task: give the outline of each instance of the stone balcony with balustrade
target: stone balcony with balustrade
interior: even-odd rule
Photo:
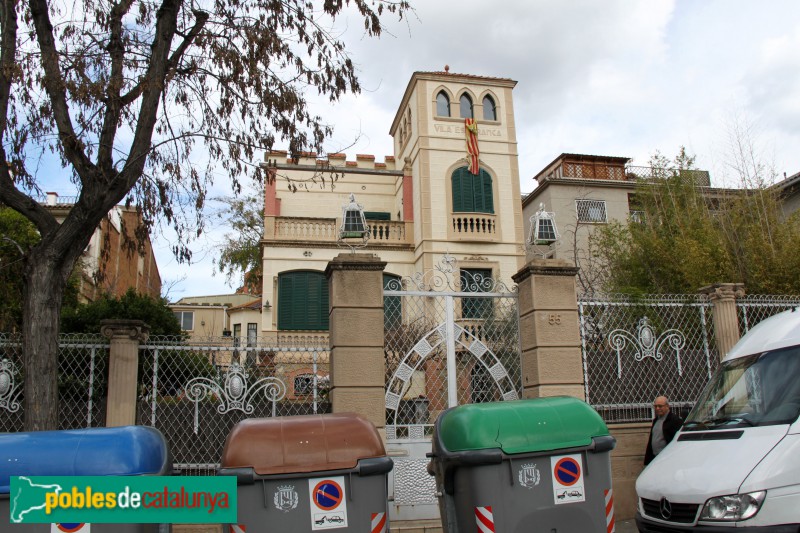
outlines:
[[[454,213],[450,215],[451,223],[448,229],[449,240],[479,242],[493,242],[498,241],[500,237],[497,225],[497,218],[495,214],[473,213]]]
[[[291,217],[276,216],[278,217],[266,217],[265,226],[264,241],[269,245],[296,245],[324,247],[336,245],[341,218]],[[367,220],[371,235],[366,248],[412,250],[413,246],[413,222],[376,220]]]

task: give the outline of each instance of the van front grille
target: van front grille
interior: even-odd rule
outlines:
[[[677,523],[693,523],[696,518],[699,506],[698,504],[676,503],[670,502],[671,513],[668,519],[662,515],[660,501],[641,498],[642,504],[645,515],[660,520]]]

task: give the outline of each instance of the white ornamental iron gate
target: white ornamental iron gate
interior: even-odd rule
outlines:
[[[390,483],[393,519],[413,519],[436,518],[438,514],[433,480],[426,471],[427,460],[425,454],[430,451],[430,438],[436,417],[445,409],[463,404],[519,399],[522,393],[517,287],[509,290],[504,283],[493,278],[490,268],[456,268],[453,256],[445,255],[435,269],[406,278],[384,275],[386,386],[385,397],[387,442],[395,463]]]

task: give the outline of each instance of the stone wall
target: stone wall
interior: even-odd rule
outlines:
[[[616,447],[612,452],[612,477],[614,496],[615,519],[618,521],[631,519],[635,516],[637,505],[635,486],[636,479],[643,469],[644,454],[650,427],[650,423],[609,424],[610,433],[617,439]]]

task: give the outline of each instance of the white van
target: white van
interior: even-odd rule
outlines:
[[[636,521],[640,532],[730,532],[732,528],[748,528],[747,532],[800,533],[800,373],[800,306],[760,322],[741,339],[724,359],[673,441],[648,465],[637,480],[638,510]]]

